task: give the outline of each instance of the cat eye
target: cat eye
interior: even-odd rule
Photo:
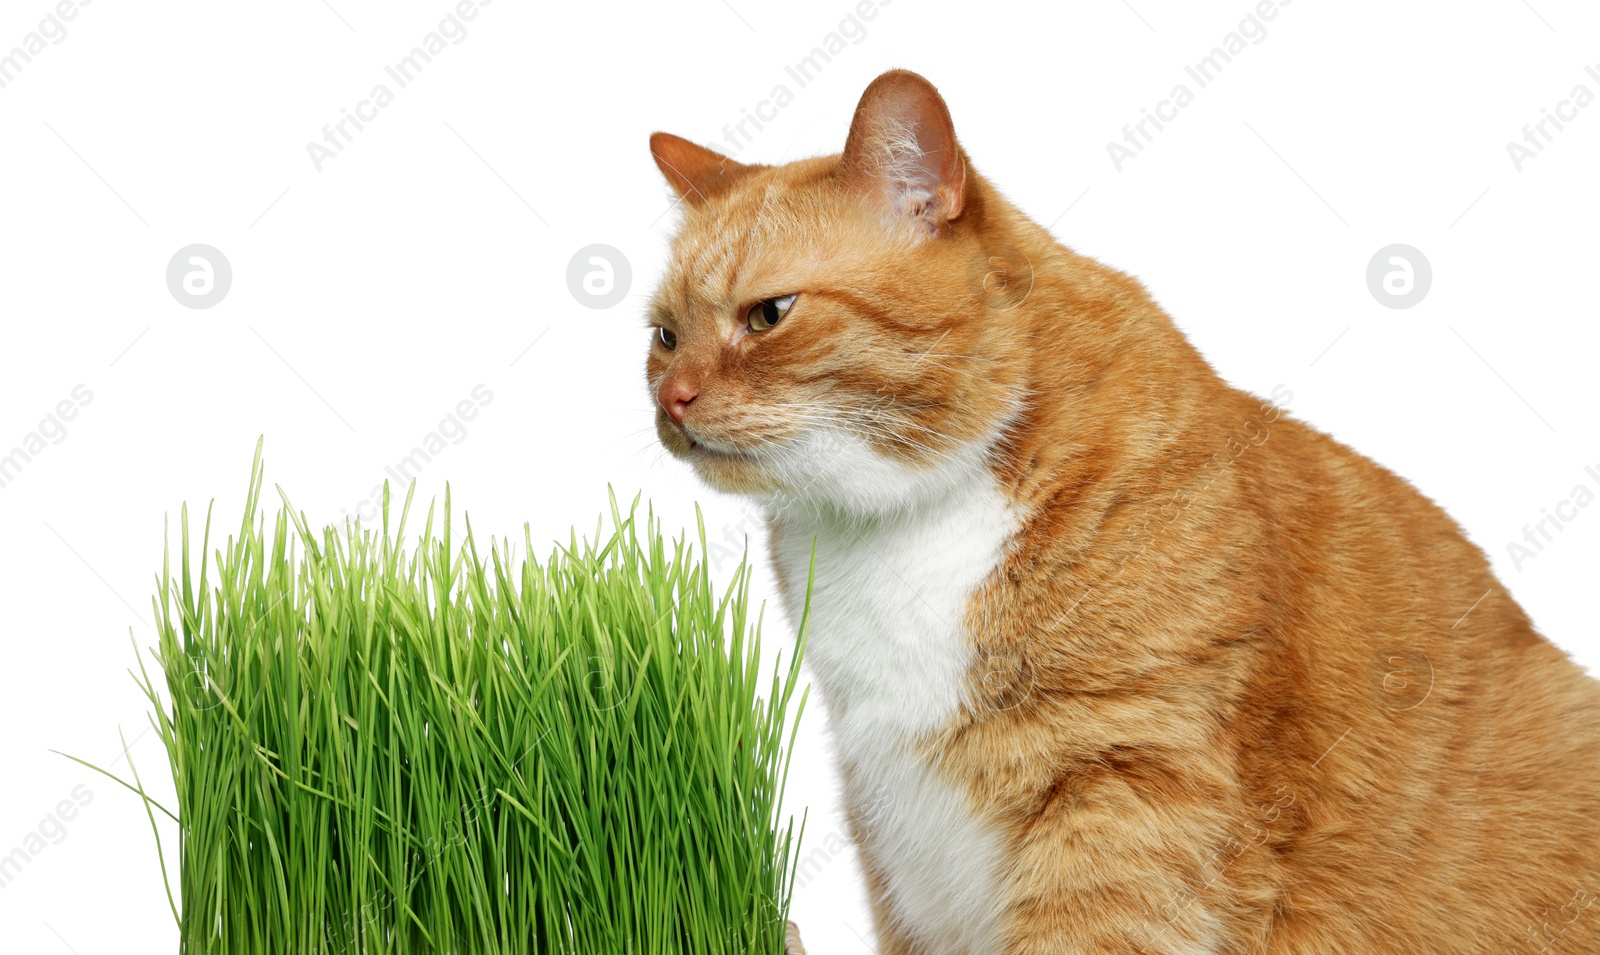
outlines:
[[[665,349],[669,351],[674,350],[677,344],[677,337],[676,333],[664,327],[657,327],[657,338],[660,345]]]
[[[747,316],[748,328],[753,332],[760,332],[768,330],[777,324],[789,312],[797,297],[796,293],[760,301],[752,306]]]

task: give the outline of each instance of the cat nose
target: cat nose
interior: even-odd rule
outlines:
[[[658,397],[659,402],[669,415],[673,421],[681,425],[685,418],[689,405],[698,397],[698,392],[681,378],[671,378],[662,385]]]

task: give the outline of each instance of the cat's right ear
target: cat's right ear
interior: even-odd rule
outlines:
[[[754,168],[677,136],[657,131],[650,136],[651,152],[659,169],[680,197],[692,205],[702,205],[712,196]]]

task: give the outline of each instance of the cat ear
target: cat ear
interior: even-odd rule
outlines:
[[[932,230],[959,217],[965,205],[965,165],[946,104],[932,84],[916,73],[895,69],[878,77],[864,92],[851,125],[842,160],[841,174],[886,205],[890,214],[921,220]]]
[[[657,131],[650,136],[650,147],[657,166],[680,197],[694,206],[703,204],[718,191],[755,168],[735,161],[721,154],[674,135]]]

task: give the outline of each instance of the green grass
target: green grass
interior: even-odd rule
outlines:
[[[438,521],[431,505],[418,540],[404,546],[410,495],[392,525],[387,491],[381,529],[312,530],[287,501],[270,525],[259,507],[263,474],[258,446],[243,523],[208,565],[210,511],[198,555],[192,553],[186,508],[176,578],[168,550],[160,577],[155,679],[141,658],[139,682],[153,705],[177,792],[179,899],[172,902],[185,953],[780,953],[797,855],[793,823],[781,821],[781,792],[804,693],[796,699],[799,654],[763,676],[758,620],[749,619],[747,566],[719,593],[692,545],[664,540],[654,517],[611,509],[612,530],[556,549],[545,562],[516,559],[506,541],[478,550],[468,524],[457,541],[448,492]],[[144,802],[160,841],[159,807]],[[521,553],[537,553],[525,527]]]

